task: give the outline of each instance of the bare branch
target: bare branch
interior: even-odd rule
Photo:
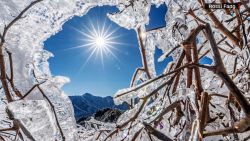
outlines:
[[[215,131],[205,132],[203,133],[204,137],[212,136],[219,135],[225,135],[236,132],[236,129],[235,129],[231,127],[230,127],[228,128],[227,128]]]
[[[59,130],[60,133],[63,141],[65,141],[65,137],[61,127],[56,113],[55,110],[54,106],[50,100],[45,94],[42,89],[41,89],[39,85],[37,85],[38,90],[40,91],[43,96],[48,102],[50,106],[51,107],[55,117],[57,126],[58,126]]]
[[[143,99],[143,101],[137,112],[129,119],[125,122],[123,124],[119,125],[116,127],[117,129],[111,132],[104,140],[105,141],[109,138],[113,136],[114,134],[118,132],[118,129],[120,129],[127,125],[128,123],[134,121],[138,116],[144,107],[147,101],[147,99]]]
[[[0,140],[5,141],[5,139],[1,136],[0,135]]]
[[[143,34],[141,30],[141,28],[140,26],[137,30],[139,41],[140,45],[139,45],[142,57],[143,67],[149,79],[151,79],[151,78],[148,67],[146,55],[145,48],[145,46],[143,42],[142,35]]]
[[[213,22],[216,28],[217,28],[229,38],[236,46],[241,47],[242,45],[240,44],[240,40],[229,31],[218,19],[211,10],[212,9],[207,9],[204,7],[205,1],[203,0],[201,0],[202,3],[201,4],[204,10],[205,11],[209,14],[208,15]]]
[[[10,81],[13,82],[14,75],[13,70],[13,66],[12,53],[7,50],[6,52],[7,52],[9,59],[10,73],[11,74]]]
[[[197,17],[192,9],[191,8],[188,12],[189,16],[190,15],[198,21],[203,24],[206,24],[206,22],[202,20],[198,17]]]
[[[41,85],[35,85],[43,96],[47,101],[52,109],[53,112],[55,117],[57,126],[61,135],[63,141],[65,141],[65,137],[61,127],[58,119],[57,114],[56,112],[53,104],[44,92],[40,86]],[[33,69],[33,75],[37,82],[39,83],[39,81],[38,81],[34,71]],[[31,91],[35,88],[32,88],[35,86],[33,86],[30,91]],[[45,83],[43,82],[39,84]]]
[[[45,81],[39,84],[36,84],[28,91],[26,93],[20,100],[21,100],[27,97],[37,86],[41,85],[47,81]]]
[[[248,115],[250,115],[250,111],[249,107],[250,105],[244,96],[241,92],[228,75],[224,67],[224,65],[221,58],[220,53],[218,49],[218,47],[214,38],[213,35],[211,28],[209,24],[207,24],[206,27],[206,32],[208,39],[210,42],[212,51],[214,55],[214,60],[216,68],[215,72],[218,76],[222,77],[221,78],[224,82],[228,88],[236,98],[237,100],[240,104],[244,112]]]
[[[145,122],[143,122],[143,124],[147,130],[148,132],[149,133],[153,135],[159,139],[159,140],[166,141],[172,141],[172,139],[171,139],[164,134],[159,131],[155,129],[149,124]]]
[[[135,91],[155,81],[168,75],[175,74],[186,68],[199,67],[207,69],[211,71],[215,71],[215,70],[214,66],[208,66],[199,64],[191,63],[189,64],[187,64],[180,67],[176,69],[165,74],[163,74],[155,78],[145,82],[146,83],[143,83],[137,87],[134,88],[130,90],[120,94],[115,97],[116,98],[117,98],[130,92]]]
[[[140,130],[136,132],[131,140],[131,141],[135,141],[136,139],[139,135],[143,129],[142,127]]]
[[[162,78],[168,75],[170,75],[177,72],[178,71],[173,70],[175,71],[170,71],[164,74],[158,76],[145,82],[134,88],[129,91],[127,91],[116,96],[113,98],[116,98],[131,92],[134,91],[135,91],[149,84]],[[180,67],[181,64],[183,59],[184,59],[185,55],[185,52],[182,52],[178,62],[177,63],[175,67],[176,68]]]
[[[202,95],[201,100],[201,104],[199,112],[200,113],[199,118],[200,124],[199,128],[199,132],[202,138],[203,134],[203,131],[206,125],[206,123],[208,120],[208,116],[209,112],[208,108],[209,104],[209,97],[207,93],[205,92],[203,92]],[[200,140],[202,140],[201,138]]]
[[[4,43],[5,41],[5,37],[7,33],[11,26],[15,24],[19,19],[21,19],[25,12],[29,10],[31,7],[37,3],[43,1],[41,0],[37,0],[33,2],[32,2],[24,9],[20,12],[18,16],[11,21],[4,29],[3,34],[1,40],[2,38],[1,42]]]
[[[177,49],[182,46],[178,45],[176,46],[170,50],[170,51],[165,54],[164,53],[165,58],[166,58]]]
[[[9,127],[11,128],[0,129],[0,132],[7,131],[16,130],[16,127]]]
[[[2,85],[2,86],[4,90],[4,92],[8,102],[12,102],[13,100],[11,95],[9,89],[7,81],[6,73],[5,62],[3,51],[3,43],[0,43],[0,67],[1,65],[0,69],[1,73],[1,79],[0,77]]]
[[[194,67],[195,82],[196,87],[198,91],[199,96],[203,90],[202,84],[201,81],[201,77],[199,67]],[[196,44],[193,42],[192,46],[193,56],[194,63],[197,64],[199,63],[198,52]]]
[[[134,86],[135,79],[139,71],[146,71],[142,68],[137,68],[132,78],[132,80],[130,86],[130,87]]]
[[[12,102],[13,100],[9,90],[7,81],[6,72],[5,61],[3,51],[3,46],[5,42],[5,37],[10,27],[22,17],[24,13],[28,10],[34,5],[39,2],[43,0],[37,0],[33,2],[29,5],[14,19],[5,27],[2,36],[1,34],[0,50],[0,63],[1,69],[0,67],[1,75],[1,79],[2,85],[4,89],[5,94],[8,102]],[[13,73],[13,69],[12,72],[10,73]]]
[[[22,96],[22,95],[20,91],[15,87],[14,83],[14,79],[13,64],[12,56],[11,51],[10,53],[7,49],[6,53],[7,52],[9,59],[10,74],[11,75],[10,78],[9,78],[6,73],[6,76],[7,78],[10,83],[11,87],[17,97],[18,96],[20,99]]]
[[[158,120],[166,114],[175,108],[180,105],[180,101],[176,101],[174,102],[167,107],[162,110],[162,111],[151,123],[154,121]]]
[[[182,45],[185,51],[186,59],[186,60],[189,65],[192,61],[191,50],[191,44],[187,43],[183,43]],[[187,88],[191,88],[190,87],[192,84],[192,79],[193,75],[192,77],[193,73],[193,68],[188,67],[187,70],[187,78],[186,82]]]

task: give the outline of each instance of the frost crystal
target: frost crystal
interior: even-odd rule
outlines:
[[[0,40],[0,48],[3,53],[0,57],[0,62],[6,61],[1,67],[0,112],[0,130],[11,128],[7,133],[7,135],[0,133],[0,140],[15,140],[16,125],[20,126],[23,138],[33,138],[37,140],[62,140],[62,132],[67,140],[144,140],[192,140],[244,140],[248,138],[249,120],[250,115],[249,106],[250,87],[249,80],[249,43],[250,39],[249,28],[249,3],[241,1],[233,1],[242,3],[238,10],[221,9],[211,10],[204,8],[204,3],[215,1],[171,0],[45,0],[38,2],[31,8],[11,26],[5,35],[6,26],[24,9],[33,1],[27,0],[1,0],[0,5],[0,36],[4,35]],[[135,71],[130,87],[118,91],[114,96],[116,105],[126,102],[131,108],[123,113],[116,124],[102,123],[92,119],[83,126],[76,126],[72,106],[68,98],[60,88],[70,80],[60,76],[52,77],[47,60],[54,55],[43,49],[43,42],[48,38],[59,31],[65,22],[74,16],[81,16],[87,13],[90,8],[103,5],[110,5],[115,6],[120,10],[116,13],[109,13],[108,17],[117,24],[128,29],[136,30],[142,55],[143,66]],[[158,5],[165,4],[168,8],[165,18],[167,23],[165,26],[147,31],[144,26],[148,24],[151,5]],[[173,61],[166,66],[164,73],[156,77],[154,56],[156,47],[162,50],[164,54],[157,61],[163,61],[166,57],[171,56]],[[212,64],[204,65],[200,63],[200,59],[205,56],[213,60]],[[226,128],[230,128],[227,133],[217,133]],[[29,95],[22,99],[20,95],[28,92]],[[12,59],[13,66],[9,65]],[[9,114],[5,110],[7,106]],[[211,137],[202,138],[206,135]],[[59,124],[55,123],[56,118]],[[219,134],[217,137],[212,134]]]
[[[60,133],[57,132],[55,122],[56,122],[50,107],[49,106],[44,100],[25,100],[21,101],[18,101],[8,104],[8,109],[10,113],[13,117],[19,124],[29,139],[36,140],[48,140],[55,139],[59,139],[55,137]]]

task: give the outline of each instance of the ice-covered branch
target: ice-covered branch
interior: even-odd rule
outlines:
[[[151,134],[158,138],[159,140],[166,141],[172,141],[172,139],[171,139],[164,134],[159,131],[155,129],[149,124],[145,122],[143,122],[144,125],[149,134]]]
[[[246,99],[242,93],[231,79],[228,75],[224,67],[224,65],[222,61],[220,53],[218,49],[218,47],[214,38],[213,35],[211,28],[209,24],[207,24],[206,27],[206,31],[209,42],[210,41],[212,52],[213,50],[214,58],[214,63],[216,67],[215,68],[215,73],[220,76],[223,81],[224,81],[228,88],[236,98],[237,100],[240,104],[244,112],[248,115],[250,115],[249,103]]]
[[[240,39],[239,39],[228,30],[218,19],[215,15],[213,11],[211,9],[205,8],[205,0],[201,0],[201,4],[203,9],[205,10],[203,11],[206,11],[208,15],[214,24],[215,27],[217,28],[229,38],[234,44],[235,45],[241,47],[242,45],[242,43],[240,43]]]
[[[32,2],[18,14],[19,15],[15,17],[8,25],[4,27],[4,29],[3,33],[1,37],[2,37],[1,40],[2,38],[1,42],[4,43],[5,42],[5,38],[8,31],[11,27],[13,25],[19,20],[22,18],[26,11],[28,11],[31,7],[40,2],[44,0],[36,0]]]

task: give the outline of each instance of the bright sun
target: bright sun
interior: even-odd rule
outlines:
[[[105,47],[106,42],[105,39],[106,38],[101,37],[97,37],[95,41],[96,46],[99,48]]]
[[[83,35],[80,40],[84,41],[80,45],[69,49],[83,48],[87,47],[90,52],[89,54],[88,52],[88,57],[83,66],[84,67],[92,57],[93,55],[97,56],[94,58],[101,58],[102,64],[103,66],[104,64],[104,56],[112,56],[116,59],[118,59],[114,53],[113,54],[113,49],[118,49],[114,47],[116,46],[114,45],[122,45],[122,43],[116,42],[115,39],[121,36],[115,36],[114,33],[120,28],[112,29],[111,31],[112,25],[106,26],[106,18],[101,26],[98,22],[97,20],[97,24],[93,24],[95,23],[91,21],[89,25],[90,26],[84,26],[84,29],[74,29]]]

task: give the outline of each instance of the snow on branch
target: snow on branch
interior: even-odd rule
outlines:
[[[192,1],[192,0],[181,1],[167,0],[114,0],[90,1],[86,0],[58,1],[40,0],[19,2],[12,0],[5,0],[4,4],[7,9],[0,5],[0,70],[1,74],[0,129],[0,140],[31,140],[37,138],[41,139],[41,135],[49,131],[41,128],[40,132],[35,132],[36,126],[35,122],[53,128],[53,132],[49,133],[52,140],[89,140],[93,139],[100,140],[140,140],[144,141],[151,140],[243,140],[249,138],[250,118],[249,102],[250,98],[249,69],[250,48],[249,44],[250,36],[248,23],[250,12],[249,3],[242,1],[237,9],[207,9],[204,4],[210,2],[205,0]],[[75,15],[85,15],[90,8],[99,5],[112,5],[118,8],[120,12],[107,14],[109,18],[122,27],[136,30],[143,66],[135,70],[130,87],[118,91],[114,97],[117,104],[125,102],[130,103],[130,109],[124,112],[119,118],[116,124],[100,124],[106,128],[76,127],[71,103],[61,90],[62,83],[68,82],[51,76],[47,59],[53,55],[47,51],[43,50],[43,43],[47,38],[60,30],[63,23]],[[151,5],[161,5],[166,4],[168,9],[166,16],[167,25],[150,30],[146,30],[145,25],[148,24]],[[163,54],[157,61],[163,61],[168,57],[172,57],[173,61],[168,64],[162,74],[157,76],[155,72],[157,68],[154,58],[156,48],[162,50]],[[211,64],[202,63],[203,58],[208,58],[212,60]],[[25,112],[36,111],[39,106],[40,110],[35,114],[24,115]],[[27,111],[22,112],[18,111],[25,104]],[[40,121],[37,115],[47,117]],[[9,113],[5,111],[5,107],[10,107]],[[30,121],[28,117],[36,119],[34,122]],[[216,4],[224,1],[215,0]],[[230,3],[239,1],[231,0]]]

